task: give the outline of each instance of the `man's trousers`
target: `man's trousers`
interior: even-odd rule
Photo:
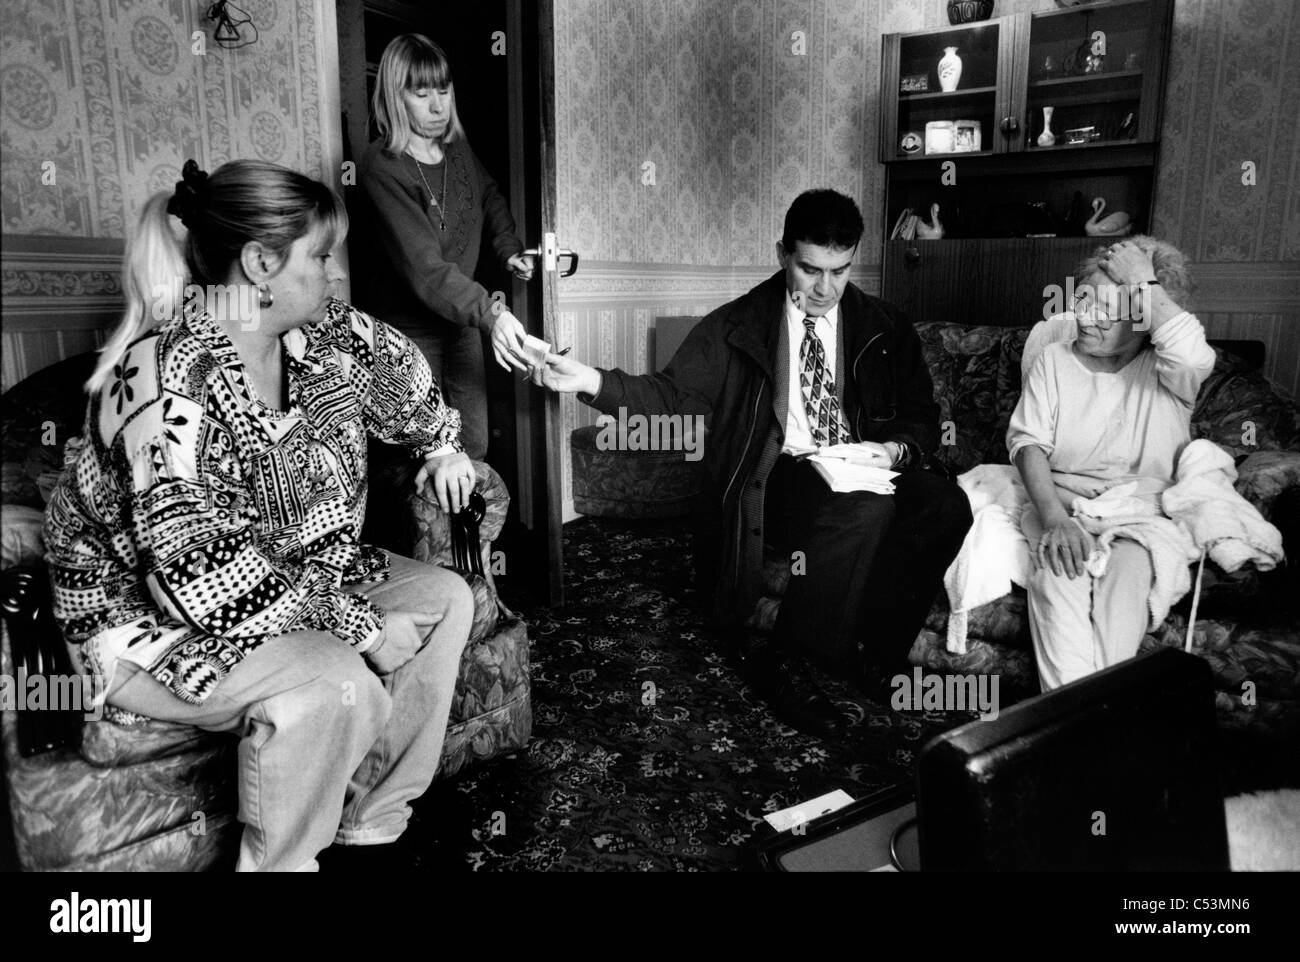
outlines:
[[[893,496],[865,492],[833,493],[811,464],[782,454],[769,479],[765,507],[765,539],[792,559],[792,574],[777,617],[774,640],[791,651],[801,652],[832,671],[854,675],[865,667],[891,672],[904,669],[909,651],[942,584],[943,575],[955,557],[972,522],[968,499],[956,484],[925,470],[903,472],[895,479]]]

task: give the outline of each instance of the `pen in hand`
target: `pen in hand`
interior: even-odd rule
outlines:
[[[523,380],[532,380],[540,386],[542,386],[540,382],[535,379],[534,374],[535,367],[530,366],[529,372],[523,375]],[[570,345],[557,353],[556,356],[561,357],[566,355],[573,349]],[[545,367],[545,363],[537,367],[543,368]]]

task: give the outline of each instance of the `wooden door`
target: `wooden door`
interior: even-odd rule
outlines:
[[[554,0],[507,0],[509,53],[512,67],[512,86],[520,95],[511,99],[511,124],[518,150],[512,157],[514,195],[520,199],[521,212],[515,217],[530,252],[535,252],[537,269],[532,281],[517,291],[516,301],[527,305],[527,315],[516,312],[531,333],[558,349],[558,289],[562,276],[576,268],[576,257],[569,257],[557,233],[556,153],[554,82]],[[512,583],[526,589],[533,599],[561,606],[564,596],[562,459],[564,455],[559,396],[533,386],[527,379],[514,380],[518,485],[514,490],[519,522],[507,544],[513,570],[523,567],[527,578],[512,577]]]
[[[531,108],[534,128],[529,131],[528,148],[536,151],[537,217],[536,230],[529,238],[530,248],[538,251],[536,276],[540,276],[539,329],[532,331],[558,351],[565,346],[558,343],[558,290],[563,270],[576,269],[576,261],[558,256],[562,246],[557,233],[555,73],[554,46],[554,0],[538,0],[527,5],[531,12],[526,26],[537,31],[528,45],[531,55],[522,61],[531,85],[526,102]],[[531,469],[529,515],[533,549],[529,555],[546,573],[546,594],[551,605],[563,605],[564,593],[562,459],[564,455],[559,395],[522,383],[515,386],[521,401],[521,461]],[[524,0],[511,0],[517,6]]]

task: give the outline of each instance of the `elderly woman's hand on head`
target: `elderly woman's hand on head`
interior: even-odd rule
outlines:
[[[1100,266],[1112,280],[1121,285],[1132,286],[1142,282],[1156,279],[1156,271],[1150,254],[1133,241],[1121,241],[1109,246],[1100,261]]]

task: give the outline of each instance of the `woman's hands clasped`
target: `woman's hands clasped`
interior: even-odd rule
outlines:
[[[422,489],[426,481],[431,483],[440,509],[447,513],[455,513],[467,505],[475,485],[476,475],[472,462],[464,452],[428,457],[417,473],[414,484],[417,490]]]
[[[1095,549],[1095,539],[1072,519],[1067,516],[1046,527],[1039,540],[1035,561],[1038,568],[1049,566],[1055,575],[1065,575],[1072,579],[1086,574],[1086,565]]]

